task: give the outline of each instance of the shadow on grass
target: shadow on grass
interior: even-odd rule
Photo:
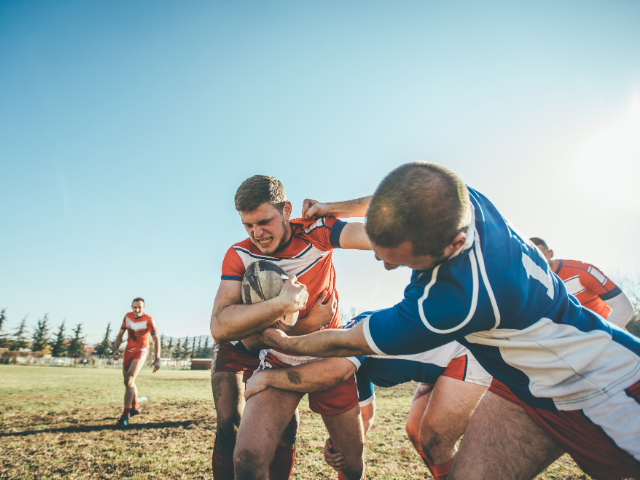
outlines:
[[[201,421],[193,420],[178,422],[163,422],[149,423],[131,424],[126,427],[118,427],[114,424],[108,425],[74,426],[59,428],[50,428],[39,430],[30,430],[19,432],[14,432],[0,433],[0,437],[15,437],[28,436],[46,433],[76,433],[97,432],[107,430],[129,431],[134,430],[159,429],[169,428],[186,427],[199,423]]]

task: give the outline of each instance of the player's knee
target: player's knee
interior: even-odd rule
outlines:
[[[131,388],[134,387],[135,383],[135,380],[133,376],[127,376],[125,379],[125,385],[127,388]]]
[[[446,439],[433,429],[424,426],[420,430],[417,444],[421,446],[423,452],[427,457],[431,458],[431,453],[445,446],[444,443],[446,443]]]
[[[269,468],[270,460],[263,452],[257,452],[244,447],[238,444],[233,454],[235,475],[237,480],[249,480],[258,477]]]
[[[405,427],[406,433],[409,439],[413,445],[419,445],[420,441],[420,426],[410,421],[408,421]]]

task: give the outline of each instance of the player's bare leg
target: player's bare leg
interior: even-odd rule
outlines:
[[[323,415],[322,417],[331,439],[334,451],[342,453],[344,456],[345,464],[339,473],[339,478],[344,478],[350,480],[360,480],[363,474],[364,468],[363,443],[364,439],[364,431],[359,406],[356,406],[348,411],[340,414],[332,415]]]
[[[469,422],[462,442],[453,462],[449,475],[448,480],[469,480],[490,478],[496,480],[527,480],[533,478],[564,453],[563,449],[556,444],[527,414],[522,408],[488,391],[480,402]]]
[[[217,425],[215,441],[215,449],[220,455],[227,456],[232,456],[235,447],[237,434],[241,418],[245,405],[243,376],[229,372],[217,372],[212,375],[211,380],[212,391],[217,415]]]
[[[270,388],[251,397],[247,403],[243,413],[242,422],[238,431],[234,456],[235,480],[267,480],[269,466],[273,460],[277,445],[281,439],[292,446],[295,440],[295,432],[290,432],[290,424],[295,416],[296,408],[303,394],[294,392]]]
[[[420,441],[420,428],[425,412],[427,408],[433,387],[434,386],[422,383],[418,385],[418,386],[411,404],[406,424],[406,432],[409,439],[418,453],[422,454],[422,447]]]
[[[456,450],[455,444],[465,431],[472,415],[482,397],[487,392],[487,387],[450,378],[441,376],[436,383],[420,426],[420,441],[423,451],[432,465],[439,465],[449,461],[454,457]]]
[[[144,365],[144,359],[132,360],[127,370],[123,367],[125,389],[125,408],[131,408],[134,400],[137,396],[137,389],[135,383],[137,377]]]

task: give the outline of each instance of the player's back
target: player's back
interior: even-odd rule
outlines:
[[[556,273],[563,281],[568,294],[574,295],[583,306],[595,312],[606,319],[611,311],[611,309],[604,301],[621,294],[621,290],[601,271],[596,267],[585,262],[574,260],[559,260],[559,267]]]
[[[132,312],[128,312],[123,320],[122,328],[127,330],[128,335],[127,342],[127,348],[147,348],[149,344],[149,335],[156,331],[155,325],[152,317],[146,313],[137,319]]]

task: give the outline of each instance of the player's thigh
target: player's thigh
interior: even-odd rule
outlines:
[[[238,424],[245,406],[244,391],[244,379],[242,375],[229,372],[216,372],[211,377],[211,384],[215,407],[217,412],[218,422],[228,420]]]
[[[421,423],[429,402],[433,388],[431,385],[420,383],[417,388],[416,392],[412,401],[408,415],[406,425],[406,432],[414,446],[417,446],[419,432]]]
[[[333,415],[322,415],[322,417],[333,444],[334,450],[341,452],[345,457],[347,466],[358,468],[362,466],[362,455],[363,449],[364,433],[360,411],[360,407],[357,405],[346,412]]]
[[[268,388],[250,398],[245,407],[236,442],[236,449],[234,456],[238,462],[260,460],[270,462],[278,442],[295,413],[298,404],[303,395],[297,392]]]
[[[145,358],[138,359],[132,360],[126,374],[127,379],[131,379],[134,383],[137,377],[144,365]]]
[[[532,420],[522,408],[488,391],[483,397],[471,418],[449,474],[449,480],[479,480],[489,478],[497,480],[526,480],[534,477],[565,452]]]
[[[455,442],[464,433],[472,414],[487,390],[487,387],[447,377],[441,376],[437,381],[432,392],[421,422],[421,435],[427,434],[431,431],[442,438],[451,438]]]

